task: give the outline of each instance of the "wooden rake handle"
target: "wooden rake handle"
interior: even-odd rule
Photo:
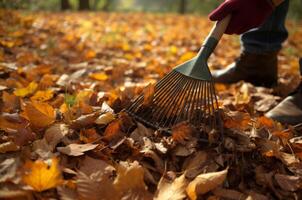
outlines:
[[[227,15],[225,18],[220,21],[216,22],[209,34],[208,37],[208,38],[212,37],[216,39],[218,41],[220,40],[226,29],[231,19],[231,15]]]

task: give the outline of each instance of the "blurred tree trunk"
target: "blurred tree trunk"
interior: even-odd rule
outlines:
[[[90,10],[90,7],[89,0],[79,0],[79,10]]]
[[[104,5],[102,9],[104,11],[108,12],[110,7],[110,4],[112,0],[106,0]]]
[[[67,10],[71,9],[71,7],[69,1],[70,0],[61,0],[61,10]]]
[[[186,13],[187,5],[187,0],[180,0],[179,11],[180,14],[182,14]]]
[[[97,10],[98,4],[99,4],[99,0],[94,0],[93,5],[93,10]]]

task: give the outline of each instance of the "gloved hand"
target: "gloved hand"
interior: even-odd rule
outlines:
[[[221,20],[229,14],[233,15],[232,16],[231,20],[225,32],[227,34],[241,34],[247,31],[252,28],[255,28],[261,25],[271,14],[274,8],[273,4],[272,4],[267,0],[224,0],[226,1],[208,15],[211,21],[217,21]]]

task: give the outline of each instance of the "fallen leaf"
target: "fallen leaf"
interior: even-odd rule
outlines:
[[[151,196],[147,190],[147,188],[144,182],[144,171],[141,165],[136,161],[132,163],[124,162],[120,162],[117,166],[117,176],[114,182],[114,186],[117,192],[119,192],[121,198],[126,197],[128,198],[126,199],[133,199],[134,196],[137,199],[153,199],[149,197]]]
[[[251,120],[250,114],[241,112],[235,111],[232,112],[228,112],[227,115],[227,117],[225,121],[224,122],[225,127],[231,129],[229,128],[241,129],[239,130],[244,130],[249,127],[249,124]]]
[[[122,124],[121,120],[119,119],[117,119],[113,121],[106,127],[104,134],[104,139],[108,141],[115,140],[119,138],[123,137],[124,134],[123,134],[121,130]]]
[[[289,191],[293,192],[299,189],[301,189],[302,185],[302,181],[300,177],[296,176],[293,176],[281,174],[275,174],[274,178],[282,190]]]
[[[55,121],[55,111],[53,108],[53,107],[46,103],[40,102],[35,102],[37,101],[33,102],[30,102],[25,105],[24,110],[26,116],[34,127],[41,128],[47,127]]]
[[[0,163],[0,175],[1,173],[0,179],[0,183],[3,183],[7,181],[12,181],[16,174],[18,167],[19,163],[19,159],[18,158],[10,157],[12,158],[3,159]],[[1,199],[1,194],[0,196]],[[1,190],[0,192],[1,193]]]
[[[69,129],[67,125],[66,124],[58,123],[59,124],[54,124],[45,131],[44,137],[48,144],[52,146],[52,149],[54,149],[59,142],[60,142],[63,137],[69,133]]]
[[[0,153],[4,153],[9,152],[18,151],[19,149],[19,148],[14,142],[10,141],[2,143],[0,145]]]
[[[86,144],[71,144],[65,147],[57,147],[57,150],[60,152],[70,156],[79,156],[84,155],[85,152],[88,151],[95,149],[98,145],[99,144],[92,144],[88,143]]]
[[[53,98],[54,93],[53,90],[47,89],[49,90],[41,91],[41,90],[36,92],[30,99],[33,101],[38,101],[42,102],[47,101]]]
[[[222,184],[225,180],[227,175],[228,169],[228,168],[222,171],[207,173],[198,175],[194,180],[190,182],[186,189],[186,191],[191,200],[196,200],[198,196],[206,193],[216,188]]]
[[[247,197],[247,195],[243,193],[239,192],[235,190],[219,188],[218,188],[213,191],[213,193],[214,195],[223,199],[233,200],[246,199]]]
[[[113,172],[111,171],[115,170],[113,166],[110,165],[104,161],[99,159],[95,159],[91,157],[87,156],[86,155],[84,159],[83,159],[81,167],[80,166],[79,170],[84,173],[88,176],[99,171],[105,174],[108,174],[108,172]]]
[[[109,112],[102,114],[95,120],[95,122],[96,124],[101,125],[106,125],[115,119],[115,115],[113,113]]]
[[[32,187],[33,189],[34,190],[39,192],[54,188],[61,184],[62,182],[60,169],[59,168],[58,159],[54,157],[54,158],[51,159],[46,161],[39,160],[32,162],[34,161],[26,161],[23,168],[24,172],[22,178],[23,182],[28,185]]]
[[[186,159],[181,170],[186,171],[186,177],[194,178],[199,174],[201,173],[202,167],[205,163],[207,161],[208,157],[207,153],[204,151],[198,151],[191,156]]]
[[[257,119],[259,124],[262,126],[269,128],[273,128],[274,124],[274,121],[271,119],[264,116],[262,116]]]
[[[183,200],[186,196],[185,190],[189,182],[185,177],[185,174],[184,174],[177,178],[176,178],[171,182],[169,181],[163,177],[160,180],[158,184],[157,191],[156,191],[154,199],[157,200],[163,200],[161,199],[170,200]]]
[[[19,97],[18,97],[13,94],[7,93],[9,92],[4,91],[2,94],[2,100],[4,104],[3,103],[2,109],[1,107],[2,112],[11,112],[20,107],[20,101]]]
[[[77,185],[77,191],[80,200],[105,200],[110,199],[115,200],[119,200],[119,191],[117,191],[113,185],[112,181],[108,176],[104,174],[100,171],[94,173],[89,176],[82,172],[78,172],[76,181]]]
[[[105,81],[109,78],[108,77],[105,73],[93,73],[89,75],[90,78],[101,81]]]
[[[182,142],[187,139],[189,139],[194,131],[191,125],[187,122],[182,122],[177,124],[173,127],[172,128],[172,137],[174,141],[178,142]]]
[[[31,82],[27,87],[21,88],[15,90],[14,93],[17,96],[24,97],[33,93],[34,93],[38,86],[38,84],[34,82]]]
[[[60,200],[76,200],[80,199],[78,197],[78,193],[74,189],[66,187],[67,186],[61,186],[57,187],[57,190],[60,197]]]

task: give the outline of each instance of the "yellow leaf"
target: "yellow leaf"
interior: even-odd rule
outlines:
[[[23,182],[32,187],[34,190],[39,192],[53,188],[59,185],[62,181],[61,177],[61,173],[59,169],[58,160],[57,158],[53,158],[50,160],[44,161],[40,160],[34,161],[27,161],[24,166],[25,173],[22,177]]]
[[[96,80],[103,81],[107,80],[108,78],[108,76],[104,73],[92,73],[94,74],[90,74],[89,77]]]
[[[51,124],[55,121],[55,111],[52,106],[46,103],[40,102],[35,102],[32,102],[25,105],[24,112],[26,116],[29,120],[32,125],[39,128],[43,128]]]
[[[33,101],[42,101],[40,102],[46,101],[52,99],[53,95],[53,90],[49,90],[41,91],[40,90],[36,92],[30,99]]]
[[[15,90],[14,93],[17,96],[24,97],[33,93],[34,93],[38,86],[38,84],[34,82],[31,82],[28,86],[24,88],[20,88]]]

